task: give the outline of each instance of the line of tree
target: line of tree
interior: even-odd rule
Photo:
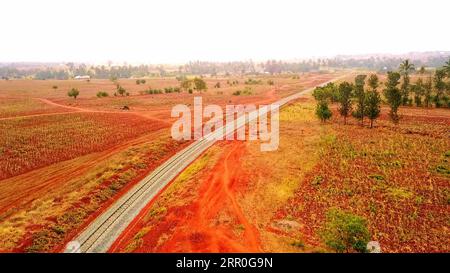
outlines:
[[[423,66],[420,69],[416,70],[414,64],[410,63],[409,60],[404,60],[399,67],[399,72],[401,79],[401,85],[400,89],[402,98],[400,103],[404,106],[408,105],[411,106],[414,104],[418,107],[424,106],[425,107],[429,107],[433,105],[438,108],[441,107],[450,107],[450,80],[450,59],[442,67],[438,67],[433,73],[427,73]],[[418,75],[418,76],[415,82],[411,84],[410,74],[416,71]]]
[[[271,60],[260,63],[256,63],[252,61],[226,62],[200,62],[202,61],[191,62],[177,67],[165,65],[142,65],[134,66],[125,64],[112,66],[111,64],[105,65],[92,65],[70,63],[60,64],[27,64],[19,63],[4,64],[0,63],[0,78],[5,79],[17,78],[52,79],[69,79],[79,75],[88,75],[92,78],[102,79],[121,78],[137,78],[159,76],[202,75],[215,75],[219,74],[230,75],[251,75],[264,72],[272,74],[289,73],[300,73],[304,72],[317,71],[321,69],[337,69],[360,68],[367,69],[384,73],[391,71],[396,70],[402,61],[399,57],[391,56],[348,57],[344,56],[340,56],[333,58],[313,59],[291,62],[276,60]],[[442,66],[449,57],[450,52],[433,52],[429,53],[419,53],[410,56],[415,60],[417,67],[424,67],[432,68]],[[405,66],[401,72],[409,75],[415,70],[411,67]]]
[[[370,122],[370,128],[372,128],[375,120],[380,116],[380,108],[383,101],[381,94],[378,90],[381,85],[384,85],[383,91],[384,103],[390,108],[389,115],[393,123],[398,123],[400,118],[398,112],[400,106],[412,106],[413,102],[419,107],[431,107],[433,103],[435,107],[450,107],[450,73],[450,60],[447,61],[444,66],[435,70],[434,74],[425,75],[425,70],[422,66],[418,71],[418,77],[413,84],[410,76],[415,70],[415,66],[409,60],[405,60],[399,66],[398,71],[387,71],[387,78],[385,83],[380,83],[377,74],[371,74],[368,79],[367,76],[362,74],[355,77],[354,83],[342,82],[338,85],[330,83],[322,87],[318,87],[314,90],[313,95],[317,102],[316,111],[317,117],[323,122],[331,118],[332,113],[329,107],[329,103],[339,103],[339,113],[344,119],[344,124],[347,124],[347,118],[351,115],[359,120],[361,125],[364,125],[364,117],[368,118]]]

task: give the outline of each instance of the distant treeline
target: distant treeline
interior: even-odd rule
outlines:
[[[396,69],[403,60],[399,57],[368,57],[364,58],[352,57],[336,57],[336,58],[308,60],[292,62],[272,60],[261,63],[255,63],[251,61],[227,62],[204,62],[200,61],[192,62],[176,67],[149,65],[130,66],[132,65],[113,66],[109,65],[89,66],[85,64],[79,64],[69,63],[62,65],[49,65],[41,67],[31,66],[33,67],[20,66],[12,64],[0,65],[0,75],[1,79],[23,78],[46,79],[69,79],[76,76],[87,75],[92,78],[103,79],[130,78],[171,76],[194,75],[238,75],[268,73],[272,74],[289,73],[298,73],[332,69],[340,69],[355,68],[368,69],[380,72],[385,72]],[[436,53],[428,56],[416,59],[412,58],[417,67],[441,67],[449,57],[450,53],[440,54]]]

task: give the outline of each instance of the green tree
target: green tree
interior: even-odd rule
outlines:
[[[390,115],[391,119],[394,123],[398,123],[399,119],[398,113],[398,109],[400,106],[402,102],[402,95],[400,90],[398,86],[401,76],[398,72],[395,72],[389,71],[387,81],[385,85],[386,86],[384,90],[384,95],[390,108]]]
[[[436,91],[435,99],[434,100],[436,108],[441,106],[441,100],[446,89],[446,84],[443,79],[446,77],[446,73],[444,69],[438,69],[435,71],[434,78],[434,87]]]
[[[414,64],[410,63],[409,60],[405,60],[400,64],[399,68],[399,71],[403,78],[403,81],[401,86],[402,100],[402,104],[405,105],[408,103],[410,87],[410,72],[414,71]]]
[[[450,57],[448,61],[447,61],[443,67],[443,68],[445,72],[447,77],[450,78]]]
[[[423,87],[424,99],[424,101],[425,107],[429,107],[432,97],[432,91],[433,89],[432,80],[431,76],[429,76]]]
[[[369,118],[370,122],[370,129],[371,127],[372,129],[374,120],[379,117],[380,112],[381,98],[380,94],[378,93],[377,89],[379,85],[379,80],[376,74],[371,74],[368,80],[368,84],[370,88],[371,89],[367,92],[366,99],[366,104],[365,115]]]
[[[183,90],[187,91],[187,90],[191,89],[192,83],[192,81],[186,78],[183,78],[180,84],[180,86]]]
[[[365,87],[364,89],[365,84],[365,80],[367,76],[368,75],[357,75],[355,78],[354,93],[356,100],[356,109],[353,113],[353,116],[361,120],[361,125],[365,124],[364,123],[364,120],[366,96]]]
[[[127,93],[126,91],[122,86],[118,85],[117,84],[117,88],[116,92],[120,95],[123,96]]]
[[[411,90],[413,91],[414,95],[414,101],[416,105],[418,107],[422,105],[422,97],[424,94],[424,85],[423,80],[424,79],[421,78],[417,79],[416,83],[411,86]]]
[[[339,85],[339,92],[338,101],[340,105],[339,110],[340,115],[344,117],[344,124],[346,124],[347,118],[350,114],[352,109],[352,98],[353,86],[352,84],[345,81]]]
[[[73,88],[68,92],[68,96],[71,97],[73,97],[75,99],[77,98],[79,94],[79,90],[75,88]]]
[[[327,100],[322,100],[320,101],[319,101],[316,107],[316,114],[319,119],[323,122],[331,118],[332,114],[328,106],[328,104]]]
[[[326,215],[326,221],[320,232],[321,237],[325,244],[337,252],[349,252],[353,251],[360,252],[366,252],[367,243],[370,241],[370,234],[368,230],[366,221],[363,217],[335,208],[331,208]]]
[[[333,102],[338,102],[339,100],[339,94],[338,87],[333,83],[328,83],[327,85],[320,87],[316,87],[313,92],[313,96],[314,96],[316,100],[322,100],[327,99],[325,100],[330,100]]]
[[[205,90],[207,90],[207,86],[205,81],[203,79],[199,78],[194,78],[193,83],[194,81],[194,89],[195,89],[200,92],[201,92]]]

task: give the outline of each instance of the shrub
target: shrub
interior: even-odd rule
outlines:
[[[251,78],[250,78],[246,81],[245,82],[246,85],[251,85],[260,84],[263,82],[260,80],[255,80]]]
[[[99,98],[106,97],[110,96],[109,95],[108,93],[103,91],[99,91],[96,96]]]
[[[370,234],[367,228],[367,224],[365,218],[334,208],[328,211],[326,215],[326,220],[325,224],[320,232],[320,234],[326,245],[328,246],[337,252],[351,252],[349,251],[365,252],[367,244],[370,239]]]
[[[118,85],[117,86],[117,94],[122,95],[120,96],[124,96],[127,92],[126,91],[122,86]]]
[[[252,88],[248,87],[245,87],[242,93],[244,95],[251,95],[252,93]]]

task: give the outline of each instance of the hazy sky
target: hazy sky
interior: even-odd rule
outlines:
[[[0,5],[0,62],[17,61],[49,61],[104,62],[108,60],[133,63],[177,63],[192,60],[208,60],[212,61],[286,59],[343,54],[382,53],[400,53],[412,51],[450,50],[449,19],[450,1],[446,0],[316,0],[302,1],[274,0],[270,1],[230,0],[159,0],[155,1],[119,0],[102,1],[96,0],[38,0],[3,0]]]

